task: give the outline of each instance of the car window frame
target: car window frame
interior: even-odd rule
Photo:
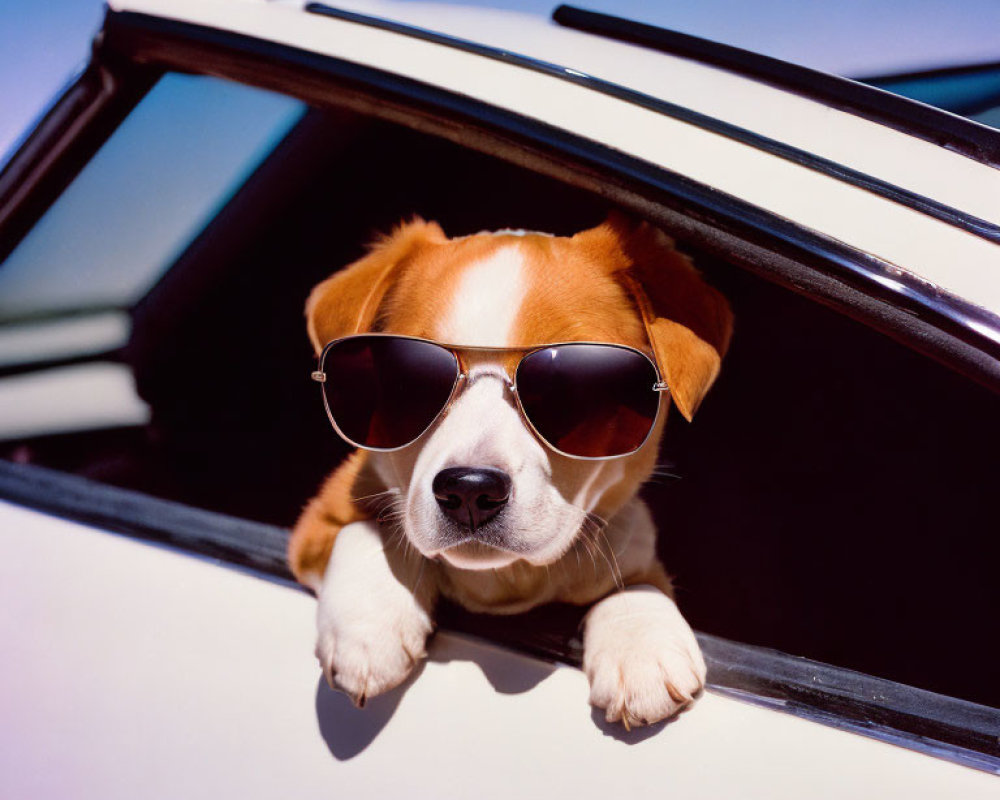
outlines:
[[[348,108],[454,141],[602,195],[612,203],[665,227],[681,239],[875,328],[993,388],[1000,391],[1000,346],[981,329],[995,324],[959,298],[943,298],[919,284],[909,284],[872,256],[789,223],[738,200],[560,130],[395,75],[244,36],[128,12],[109,12],[90,67],[52,108],[0,177],[0,259],[9,251],[166,70],[208,74],[284,93],[314,105]],[[704,636],[701,641],[713,666],[712,687],[822,722],[989,770],[1000,769],[994,729],[1000,729],[1000,711],[774,652]],[[265,578],[293,585],[284,558],[286,531],[32,466],[0,462],[0,497],[190,552],[210,556]],[[493,639],[533,654],[579,666],[579,646],[573,639],[546,644],[496,630]],[[480,635],[482,629],[452,614],[449,625]],[[823,688],[815,688],[819,672],[825,675]]]

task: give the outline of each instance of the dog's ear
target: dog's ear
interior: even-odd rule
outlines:
[[[652,347],[676,405],[686,419],[691,420],[717,376],[732,333],[732,314],[725,297],[705,283],[688,258],[675,250],[673,242],[666,234],[645,222],[637,223],[614,212],[596,231],[603,229],[602,235],[612,237],[624,258],[619,260],[615,273],[632,296],[641,314]]]
[[[329,341],[347,335],[371,330],[376,321],[379,309],[392,283],[392,278],[424,245],[443,242],[447,239],[441,228],[435,223],[416,218],[410,222],[400,225],[390,234],[377,241],[366,256],[346,267],[314,287],[307,301],[305,310],[308,334],[318,355]]]

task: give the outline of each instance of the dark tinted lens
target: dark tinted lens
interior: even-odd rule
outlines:
[[[327,350],[322,367],[327,375],[323,388],[330,413],[344,435],[355,443],[367,447],[387,449],[401,447],[415,440],[433,421],[446,404],[458,374],[457,358],[447,349],[428,342],[388,336],[359,336],[336,343]]]
[[[540,435],[556,448],[567,454],[586,457],[605,457],[629,453],[641,446],[655,421],[659,396],[653,387],[657,380],[656,372],[650,361],[638,352],[610,345],[567,344],[536,351],[523,359],[517,371],[518,394],[524,411]]]

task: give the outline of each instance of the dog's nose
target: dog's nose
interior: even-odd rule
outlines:
[[[505,472],[496,468],[480,467],[457,467],[442,469],[432,481],[432,490],[439,506],[445,515],[471,530],[475,530],[497,514],[507,502],[511,488],[511,477]]]

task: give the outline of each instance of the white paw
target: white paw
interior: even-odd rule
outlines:
[[[316,653],[327,681],[333,688],[343,690],[360,707],[369,698],[393,688],[405,680],[417,662],[426,655],[425,642],[433,627],[430,616],[410,591],[391,570],[382,551],[382,539],[369,523],[355,523],[344,528],[339,534],[319,593]]]
[[[590,703],[605,710],[607,722],[621,721],[627,728],[654,723],[674,715],[688,705],[704,685],[706,668],[694,634],[672,600],[653,587],[637,586],[603,599],[589,612],[585,622],[583,667],[591,686]]]
[[[331,686],[348,694],[356,705],[363,706],[367,699],[393,688],[404,681],[418,661],[426,655],[425,643],[432,627],[426,614],[403,613],[396,615],[375,613],[364,619],[354,618],[330,608],[319,620],[316,650],[325,678]]]

